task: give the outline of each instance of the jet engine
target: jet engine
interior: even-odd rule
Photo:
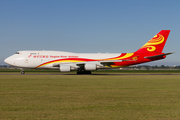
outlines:
[[[71,70],[71,66],[67,65],[65,65],[61,64],[59,68],[60,72],[70,72]]]
[[[90,71],[97,70],[97,65],[93,63],[87,63],[84,65],[84,69],[87,71]]]

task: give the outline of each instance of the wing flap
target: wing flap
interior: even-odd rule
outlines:
[[[114,64],[114,62],[122,62],[122,60],[109,60],[107,61],[99,61],[100,63],[101,64],[105,66],[105,65],[109,66]]]
[[[102,61],[104,60],[100,61],[95,61],[91,62],[92,63],[94,63],[98,65],[98,64],[107,65],[113,65],[115,61],[116,62],[122,62],[124,60],[108,60]],[[78,63],[75,64],[79,66],[86,64],[86,63],[90,63],[90,62],[80,62]]]

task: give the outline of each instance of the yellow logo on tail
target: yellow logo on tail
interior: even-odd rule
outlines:
[[[147,48],[147,51],[152,52],[156,50],[156,47],[153,45],[158,45],[164,42],[164,36],[160,34],[158,34],[156,35],[143,46],[141,47],[143,48]]]

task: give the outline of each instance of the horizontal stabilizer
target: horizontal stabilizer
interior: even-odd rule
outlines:
[[[159,55],[149,56],[143,57],[147,59],[152,59],[164,56],[169,55],[175,53],[173,52],[169,53],[161,54]]]

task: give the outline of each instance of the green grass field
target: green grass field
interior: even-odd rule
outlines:
[[[154,73],[152,74],[157,73],[180,73],[180,70],[178,69],[166,69],[162,70],[164,69],[160,70],[117,70],[119,69],[115,70],[110,70],[106,69],[108,70],[99,70],[91,72],[93,73],[111,73],[109,74],[114,73]],[[25,69],[25,72],[28,73],[43,73],[43,74],[45,73],[58,74],[56,73],[61,74],[65,74],[59,71],[59,70],[43,69]],[[5,72],[12,73],[20,73],[21,70],[19,69],[6,69],[0,68],[0,73],[4,72],[7,73]],[[76,74],[76,71],[71,71],[73,72],[68,72],[68,74],[71,73],[69,74],[73,73],[71,74]]]
[[[8,73],[2,73],[8,75],[0,75],[0,119],[25,119],[29,120],[38,119],[46,119],[50,120],[57,119],[55,120],[64,119],[87,119],[91,120],[96,119],[102,120],[103,119],[132,120],[139,120],[143,119],[150,120],[175,120],[180,119],[180,75],[114,75],[116,76],[110,75],[35,75],[20,75],[19,73],[15,73],[15,76]]]

